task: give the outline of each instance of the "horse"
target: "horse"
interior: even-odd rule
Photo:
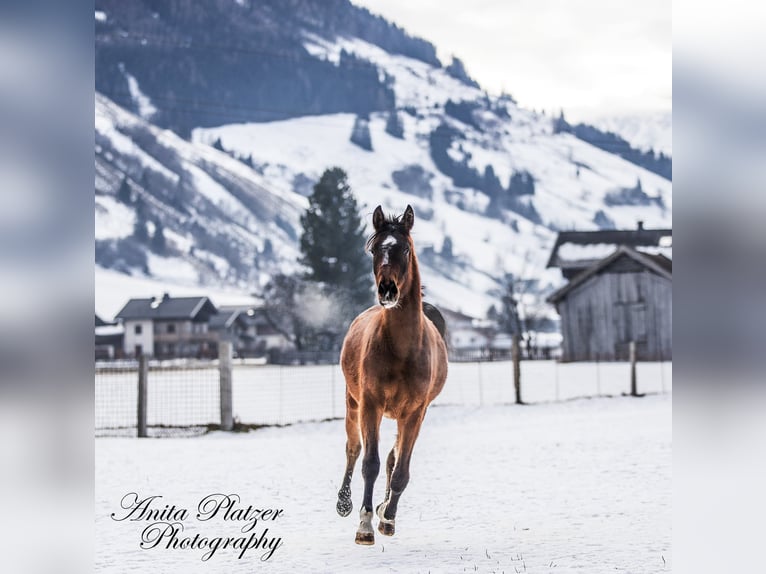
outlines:
[[[444,321],[436,307],[423,302],[418,262],[410,232],[414,223],[414,211],[409,204],[401,216],[385,216],[380,205],[373,212],[373,232],[365,247],[372,255],[378,303],[357,316],[350,325],[342,346],[340,361],[346,384],[346,466],[336,508],[341,517],[349,516],[352,509],[350,482],[363,445],[362,473],[364,481],[364,491],[355,543],[363,545],[374,545],[372,502],[374,485],[380,469],[379,430],[383,415],[397,421],[397,437],[386,461],[387,482],[384,500],[376,507],[379,533],[393,536],[399,500],[409,481],[412,451],[428,406],[441,391],[447,376],[447,350],[444,338]]]

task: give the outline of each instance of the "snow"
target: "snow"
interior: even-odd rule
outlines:
[[[97,195],[95,198],[95,240],[123,238],[132,235],[135,221],[135,214],[134,210],[121,203],[112,197]]]
[[[99,10],[95,10],[95,20],[100,22],[104,22],[107,20],[107,16],[105,12]]]
[[[182,283],[193,284],[199,282],[199,274],[192,263],[179,257],[162,257],[149,252],[147,254],[147,264],[151,275],[157,280],[175,283]]]
[[[144,119],[149,120],[155,115],[158,110],[151,102],[150,98],[141,91],[138,83],[135,77],[126,71],[125,67],[121,63],[120,68],[127,81],[129,92],[138,109],[139,116]]]
[[[559,246],[558,253],[558,260],[564,261],[599,260],[612,254],[617,248],[615,244],[611,243],[605,243],[589,244],[585,245],[572,243],[564,243]]]
[[[216,306],[223,305],[252,305],[258,302],[247,292],[224,287],[191,285],[179,284],[174,276],[165,281],[142,276],[131,276],[95,266],[95,312],[106,321],[111,321],[130,298],[144,298],[160,296],[167,291],[172,297],[189,296],[208,296]],[[158,259],[153,263],[161,265],[162,261]]]
[[[654,149],[657,153],[662,152],[666,155],[672,155],[672,111],[665,112],[638,113],[616,116],[601,116],[587,122],[603,130],[613,132],[618,134],[632,145],[642,150]]]
[[[585,572],[589,573],[672,571],[671,503],[671,395],[593,399],[532,406],[431,407],[419,435],[412,461],[410,482],[402,497],[393,538],[376,534],[376,545],[366,548],[353,544],[362,490],[359,462],[352,483],[352,516],[340,519],[334,510],[344,464],[344,422],[303,423],[284,428],[270,428],[244,434],[214,433],[196,438],[155,440],[104,438],[95,440],[95,563],[97,572],[155,571],[170,572],[252,571],[341,573],[376,572]],[[238,552],[220,548],[208,562],[201,561],[204,550],[138,547],[149,521],[113,521],[111,514],[123,515],[119,502],[130,492],[145,496],[161,496],[154,508],[172,505],[190,510],[183,536],[241,536],[242,523],[217,519],[202,523],[194,518],[199,501],[213,493],[238,494],[244,507],[283,509],[279,519],[257,524],[253,531],[282,541],[271,557],[263,563],[264,550],[251,550],[238,560]],[[394,438],[395,424],[384,419],[380,442],[383,458]],[[379,476],[373,501],[381,501],[385,479]]]

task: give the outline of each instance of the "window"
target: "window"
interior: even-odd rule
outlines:
[[[142,325],[138,324],[134,326],[134,333],[137,335],[141,335],[142,333]]]
[[[167,325],[167,333],[171,333],[171,334],[176,332],[176,325],[172,323],[171,323]]]

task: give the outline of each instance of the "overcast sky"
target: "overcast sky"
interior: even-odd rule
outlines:
[[[452,54],[461,58],[470,74],[490,93],[498,94],[505,89],[523,106],[556,112],[562,107],[570,120],[588,119],[602,115],[617,115],[671,110],[672,91],[671,20],[672,6],[669,0],[351,0],[396,23],[413,35],[432,41],[442,62],[448,63]]]

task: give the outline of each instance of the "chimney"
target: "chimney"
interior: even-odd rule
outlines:
[[[163,302],[169,300],[170,298],[168,291],[163,294],[162,300]]]
[[[643,221],[640,221],[640,219],[637,223],[637,229],[638,231],[642,231],[644,230]]]

